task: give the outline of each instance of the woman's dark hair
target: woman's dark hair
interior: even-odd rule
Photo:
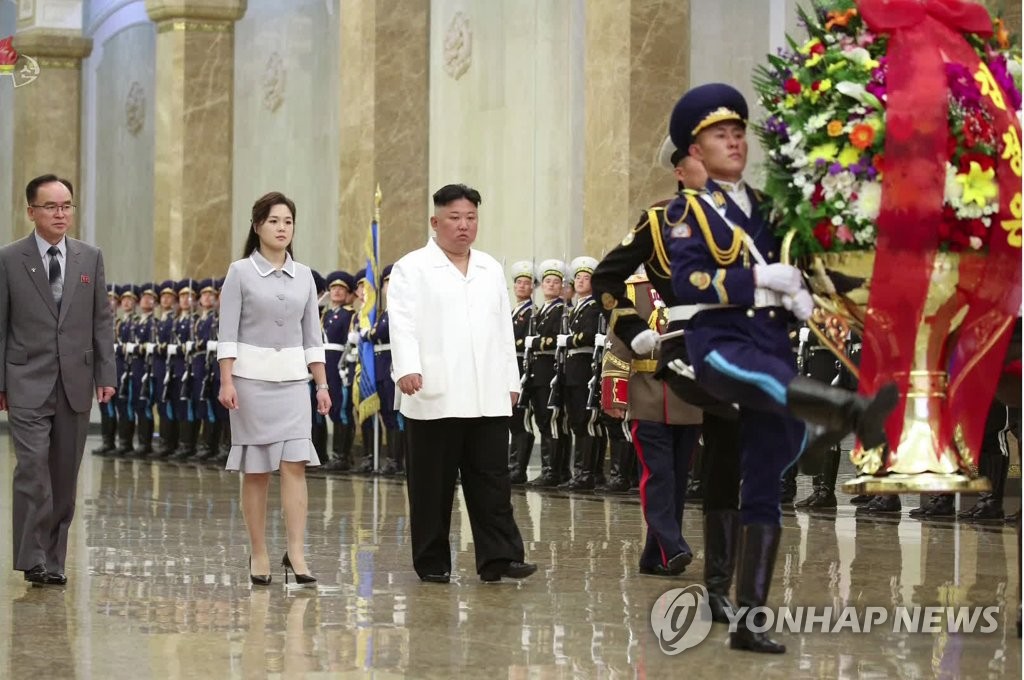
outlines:
[[[259,248],[260,240],[256,228],[261,225],[268,219],[271,209],[277,205],[284,205],[290,210],[293,220],[293,225],[296,218],[296,208],[293,201],[280,192],[270,192],[257,199],[252,208],[252,213],[250,229],[243,250],[242,258],[246,258]],[[286,248],[288,255],[293,255],[291,242]]]

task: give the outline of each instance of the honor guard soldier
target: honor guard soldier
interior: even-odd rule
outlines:
[[[171,398],[174,404],[175,418],[178,423],[179,433],[179,446],[171,457],[175,460],[187,460],[195,454],[198,429],[195,408],[192,398],[193,380],[192,370],[195,351],[195,337],[194,333],[196,317],[193,310],[193,304],[195,292],[192,279],[186,279],[178,282],[177,287],[179,306],[179,312],[174,325],[174,351],[170,359],[173,392]]]
[[[670,200],[653,204],[618,245],[603,258],[592,277],[594,294],[610,319],[610,330],[632,350],[635,358],[645,357],[658,345],[658,367],[654,375],[686,403],[703,409],[702,430],[704,461],[702,465],[693,465],[691,479],[700,475],[703,479],[702,507],[705,552],[704,577],[714,622],[727,622],[733,608],[729,597],[733,576],[739,531],[739,448],[737,412],[734,407],[711,396],[690,377],[684,378],[667,367],[673,360],[688,363],[685,342],[682,337],[676,336],[662,342],[650,325],[650,319],[637,313],[635,301],[625,282],[640,266],[666,308],[667,332],[676,333],[684,329],[686,322],[678,312],[680,303],[672,289],[670,265],[661,228],[665,220],[664,211]],[[677,149],[670,138],[666,138],[659,153],[659,163],[676,177],[679,192],[696,196],[708,180],[703,164]],[[622,428],[607,428],[612,437],[612,472],[608,490],[622,491],[627,484],[614,473],[627,468],[636,458],[628,441],[616,442]]]
[[[308,382],[311,407],[311,440],[318,457],[321,461],[327,460],[328,452],[327,442],[328,428],[328,417],[318,413],[316,395],[317,390],[314,378],[311,374]],[[318,302],[318,312],[321,323],[321,333],[323,333],[322,325],[327,305],[324,299],[328,291],[328,282],[317,270],[311,270]]]
[[[685,337],[688,356],[699,384],[720,401],[739,404],[741,424],[741,535],[738,562],[737,603],[750,608],[729,640],[732,648],[771,653],[785,652],[785,647],[758,630],[766,616],[758,609],[766,603],[781,532],[780,478],[799,454],[805,428],[800,419],[815,423],[825,430],[810,446],[828,447],[855,430],[866,448],[885,444],[884,421],[898,400],[894,385],[885,387],[876,398],[866,398],[798,376],[787,330],[790,310],[802,321],[810,317],[814,305],[797,269],[779,263],[780,244],[764,214],[764,198],[742,183],[747,151],[746,131],[747,105],[741,94],[729,85],[715,83],[691,89],[677,103],[670,119],[670,135],[675,146],[703,162],[709,176],[706,191],[699,196],[683,193],[665,209],[663,230],[671,264],[673,290],[690,318]],[[691,369],[675,361],[670,366],[687,374]]]
[[[641,505],[647,525],[647,540],[640,558],[639,572],[646,575],[673,576],[680,574],[693,559],[693,553],[682,534],[682,520],[691,455],[697,443],[702,414],[697,407],[687,404],[661,381],[654,378],[658,363],[658,349],[638,358],[627,344],[612,333],[609,337],[602,380],[602,407],[614,417],[621,418],[628,413],[634,448],[642,469],[640,488]],[[647,319],[650,329],[660,333],[668,324],[663,304],[646,276],[636,275],[627,280],[626,296],[635,302],[635,308],[640,318]]]
[[[330,302],[322,318],[322,327],[324,331],[327,381],[332,404],[329,417],[333,425],[332,442],[329,460],[323,467],[325,472],[347,472],[351,467],[350,453],[353,436],[350,401],[346,409],[345,357],[347,338],[354,311],[352,299],[356,285],[352,275],[343,271],[335,271],[328,275],[327,280]]]
[[[519,261],[512,264],[510,274],[516,303],[512,310],[512,318],[517,357],[519,362],[521,389],[520,397],[509,420],[510,440],[509,462],[511,483],[515,485],[526,484],[526,470],[535,440],[531,423],[531,408],[529,383],[526,378],[531,357],[525,346],[526,339],[531,333],[534,308],[532,296],[536,282],[534,264],[529,261]]]
[[[217,291],[214,280],[211,278],[198,281],[199,313],[195,325],[195,347],[192,361],[193,383],[192,398],[195,405],[199,432],[195,460],[202,462],[210,461],[217,455],[217,447],[221,434],[219,430],[213,403],[217,401],[217,392],[213,390],[214,386],[213,378],[219,371],[215,353],[211,354],[209,345],[212,341],[215,347],[219,321],[215,306]]]
[[[529,385],[530,407],[540,433],[541,443],[541,474],[528,483],[533,486],[555,487],[560,483],[559,472],[560,468],[558,440],[561,428],[561,415],[549,407],[553,382],[556,378],[556,359],[557,339],[560,332],[565,305],[561,297],[565,271],[565,263],[555,259],[542,261],[538,271],[544,302],[535,312],[534,334],[525,338],[525,348],[533,356],[530,366]],[[530,459],[527,454],[525,463],[519,462],[524,472]]]
[[[139,312],[133,325],[133,343],[135,347],[130,371],[132,383],[131,396],[132,401],[131,408],[136,418],[136,430],[138,445],[132,453],[135,457],[144,458],[153,453],[152,441],[154,432],[153,364],[158,332],[158,325],[154,314],[158,297],[154,284],[146,283],[139,287]]]
[[[600,433],[600,426],[591,421],[588,406],[588,395],[593,373],[593,358],[601,312],[591,293],[591,277],[598,261],[592,257],[582,256],[571,261],[569,273],[573,277],[574,303],[569,316],[569,333],[557,335],[556,346],[566,350],[565,367],[565,413],[574,438],[573,477],[565,486],[571,490],[594,490],[598,452],[603,450],[605,443]]]
[[[118,447],[111,455],[124,456],[132,453],[135,427],[134,414],[131,408],[131,367],[135,346],[133,341],[134,335],[135,308],[139,297],[137,288],[131,284],[124,284],[120,290],[121,316],[115,328],[115,363],[118,380],[116,399],[117,419]]]
[[[213,325],[213,337],[207,344],[207,351],[210,356],[214,369],[211,387],[212,403],[217,426],[216,427],[219,437],[215,445],[216,453],[210,460],[211,464],[222,469],[227,461],[231,447],[230,432],[229,412],[219,401],[217,397],[220,392],[221,383],[219,365],[216,358],[217,344],[219,337],[220,294],[224,284],[225,278],[214,279],[214,309],[219,321]]]
[[[360,343],[364,341],[363,333],[369,329],[360,329],[359,313],[365,303],[364,288],[366,281],[366,272],[365,268],[358,271],[355,275],[356,285],[355,296],[359,301],[359,308],[354,311],[349,327],[348,340],[349,349],[346,355],[347,361],[347,381],[348,389],[346,404],[348,411],[346,415],[352,424],[352,430],[353,436],[358,419],[355,413],[355,405],[353,397],[356,387],[357,368],[360,358]],[[352,472],[359,474],[371,474],[374,470],[373,450],[374,432],[374,418],[367,418],[360,424],[363,455],[361,462],[353,468]],[[351,450],[351,443],[347,441],[349,453]]]
[[[116,399],[99,405],[101,420],[101,434],[102,442],[100,446],[92,450],[93,455],[107,455],[113,453],[117,448],[116,437],[117,425]],[[120,304],[120,298],[115,284],[109,283],[106,285],[108,302],[111,310],[111,316],[115,321],[115,338],[118,322],[118,315]]]
[[[798,330],[798,367],[803,375],[829,385],[835,385],[841,382],[840,368],[841,364],[828,348],[822,345],[806,326]],[[819,461],[813,461],[812,480],[813,492],[809,497],[795,503],[795,508],[816,509],[837,508],[835,489],[841,454],[840,446],[837,444],[824,452]],[[801,457],[800,467],[805,470],[805,459]]]
[[[153,381],[156,411],[159,418],[159,439],[154,454],[154,458],[165,458],[174,453],[178,444],[178,430],[175,418],[173,401],[169,396],[171,377],[169,372],[168,347],[174,343],[174,326],[177,317],[178,301],[176,282],[168,279],[159,285],[159,306],[157,328],[156,351],[153,361]]]
[[[386,302],[387,289],[393,266],[389,264],[381,271],[380,298],[383,303],[375,324],[367,336],[367,340],[373,344],[375,367],[376,386],[380,401],[380,416],[386,434],[385,445],[386,451],[385,462],[381,469],[381,474],[388,476],[400,475],[405,469],[405,449],[404,426],[401,415],[395,408],[396,386],[391,374],[392,362],[389,319]]]

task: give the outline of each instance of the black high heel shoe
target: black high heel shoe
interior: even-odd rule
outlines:
[[[250,555],[249,562],[250,580],[253,585],[270,586],[272,578],[271,575],[253,575],[251,566],[252,560]]]
[[[295,572],[287,552],[282,559],[282,565],[285,569],[285,583],[287,586],[289,581],[288,574],[290,570],[295,579],[297,585],[302,586],[315,586],[317,579],[309,574],[299,574]]]

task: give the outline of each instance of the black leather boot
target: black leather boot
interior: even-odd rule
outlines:
[[[324,471],[330,473],[335,473],[346,472],[351,469],[350,448],[345,449],[349,427],[341,423],[334,423],[331,439],[331,450],[329,456],[329,460],[323,467]]]
[[[841,454],[839,447],[834,447],[825,455],[824,468],[821,474],[814,476],[814,492],[805,500],[795,504],[795,507],[801,507],[807,509],[828,509],[837,507],[837,500],[835,494],[835,489]]]
[[[705,450],[702,438],[695,448],[691,460],[691,467],[686,494],[686,500],[703,500],[703,459]]]
[[[394,476],[398,474],[399,470],[399,453],[398,430],[388,430],[386,433],[386,439],[384,445],[385,460],[381,469],[381,474],[385,476]]]
[[[133,452],[133,441],[135,429],[135,423],[127,418],[122,421],[118,421],[118,447],[113,451],[111,455],[119,457],[127,456]]]
[[[179,423],[171,418],[161,415],[159,426],[159,441],[154,449],[153,459],[163,459],[168,457],[173,454],[177,447],[179,439]]]
[[[557,442],[557,457],[553,467],[560,484],[567,482],[571,479],[570,466],[573,450],[573,435],[563,429]]]
[[[100,405],[101,419],[101,436],[102,440],[100,446],[92,450],[91,454],[101,456],[108,455],[117,449],[116,437],[117,429],[117,424],[116,417],[110,414],[108,410],[109,403]]]
[[[530,431],[515,433],[512,437],[512,457],[514,457],[514,466],[510,471],[511,484],[520,485],[527,483],[527,471],[535,440],[534,436]]]
[[[558,442],[548,434],[544,433],[541,436],[540,450],[541,454],[541,475],[530,481],[527,485],[546,488],[552,488],[557,486],[559,482],[556,471],[554,466],[556,462]]]
[[[767,633],[756,633],[749,628],[763,626],[765,615],[749,611],[766,605],[781,534],[781,526],[755,524],[742,526],[737,565],[737,605],[748,608],[748,613],[737,622],[737,631],[730,633],[730,648],[735,649],[777,654],[786,652],[785,646],[772,640]]]
[[[198,449],[196,459],[201,462],[206,463],[211,463],[217,457],[219,444],[221,437],[221,429],[223,425],[222,421],[216,420],[206,420],[203,424],[201,435],[202,442]]]
[[[600,490],[610,493],[627,493],[630,488],[630,467],[635,457],[632,443],[626,440],[613,439],[611,445],[611,457],[612,461],[608,481],[606,485]]]
[[[135,447],[132,453],[133,457],[142,458],[148,457],[153,451],[152,443],[154,431],[154,423],[152,419],[148,418],[144,415],[140,415],[140,419],[137,428],[137,434],[138,446]]]
[[[179,461],[184,461],[192,458],[196,452],[196,442],[199,422],[195,421],[187,421],[179,423],[179,446],[171,457],[172,460]]]
[[[991,491],[980,494],[974,506],[969,510],[959,513],[958,518],[975,521],[1003,521],[1005,517],[1003,506],[1006,479],[1009,467],[1009,457],[1000,450],[992,453],[987,459],[981,473],[990,479],[992,487]]]
[[[208,444],[208,439],[214,423],[206,418],[197,420],[198,425],[197,432],[197,441],[195,459],[201,462],[210,456],[210,450]]]
[[[606,435],[602,434],[596,438],[595,443],[593,468],[594,472],[595,488],[602,486],[606,484],[606,477],[604,471],[605,465],[606,453],[608,446],[608,439]]]
[[[897,404],[899,396],[896,385],[892,383],[885,385],[872,397],[865,397],[844,389],[833,387],[813,379],[798,375],[790,383],[787,390],[787,405],[793,416],[824,428],[808,444],[804,454],[811,457],[823,455],[827,450],[839,444],[848,433],[854,432],[866,450],[886,444],[887,439],[884,430],[885,421]]]
[[[781,486],[781,505],[791,505],[795,499],[796,491],[796,482],[797,468],[794,464],[786,472],[780,482]]]
[[[735,568],[736,554],[740,531],[739,513],[735,510],[710,511],[704,515],[704,538],[705,542],[704,575],[713,621],[719,623],[729,623],[728,615],[735,613],[735,606],[729,598]]]
[[[594,459],[594,451],[596,444],[595,438],[588,435],[575,437],[575,457],[579,463],[579,467],[575,471],[573,479],[568,482],[568,489],[574,491],[594,490],[595,484],[593,469]]]

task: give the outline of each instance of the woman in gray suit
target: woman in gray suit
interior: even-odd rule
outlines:
[[[289,569],[299,585],[315,586],[316,582],[305,563],[304,544],[307,508],[306,465],[320,465],[311,437],[311,407],[308,395],[308,377],[311,372],[317,386],[317,411],[326,415],[330,408],[315,285],[310,268],[291,259],[296,205],[282,193],[272,192],[257,200],[252,209],[252,222],[241,260],[231,263],[222,289],[217,353],[221,376],[220,403],[230,411],[232,445],[226,468],[243,472],[242,507],[251,541],[250,580],[257,586],[271,583],[269,558],[265,540],[266,506],[271,471],[280,470],[282,504],[286,517],[287,549],[282,560],[287,585]]]

